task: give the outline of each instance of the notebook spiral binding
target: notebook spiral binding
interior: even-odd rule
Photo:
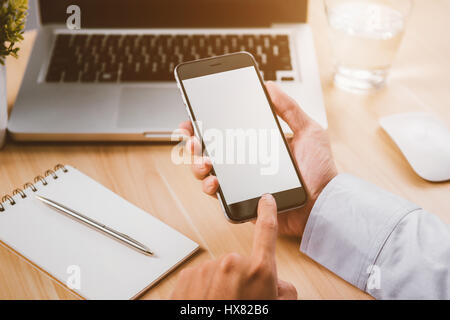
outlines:
[[[57,164],[54,168],[49,170],[45,171],[44,176],[39,175],[34,178],[34,183],[27,182],[23,186],[23,188],[18,188],[14,189],[11,197],[8,193],[2,197],[0,201],[0,213],[6,211],[5,207],[3,204],[7,202],[12,206],[16,204],[16,202],[13,197],[17,195],[20,195],[22,199],[26,198],[27,196],[23,190],[30,188],[34,192],[38,191],[37,186],[36,188],[36,183],[41,182],[45,187],[48,183],[46,179],[51,177],[55,180],[58,179],[58,174],[57,176],[56,171],[62,169],[62,173],[67,173],[68,169],[62,164]]]

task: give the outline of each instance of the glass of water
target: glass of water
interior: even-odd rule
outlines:
[[[412,9],[412,0],[324,0],[330,29],[330,38],[335,60],[335,70],[334,81],[337,86],[352,91],[365,92],[382,87],[385,83],[388,73],[404,34],[406,21]]]

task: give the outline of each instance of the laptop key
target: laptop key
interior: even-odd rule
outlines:
[[[277,80],[276,73],[275,71],[263,71],[263,74],[264,80],[269,81],[273,81]]]
[[[95,82],[97,78],[97,73],[95,72],[87,72],[82,74],[80,80],[81,78],[81,82]]]
[[[50,71],[47,73],[46,80],[48,82],[60,82],[62,77],[62,70],[58,70],[54,71]]]
[[[75,35],[72,44],[74,46],[85,46],[87,45],[88,35],[86,34],[77,34],[79,35]]]
[[[117,72],[102,72],[104,73],[100,73],[98,79],[99,82],[117,82],[118,78],[118,76]]]
[[[70,69],[66,70],[65,70],[63,78],[64,83],[65,82],[77,82],[79,79],[79,71],[73,70],[68,70]]]

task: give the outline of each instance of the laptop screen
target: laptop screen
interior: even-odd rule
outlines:
[[[43,24],[64,23],[69,15],[66,12],[67,6],[75,4],[81,8],[81,28],[177,28],[200,27],[258,27],[269,26],[274,23],[292,23],[305,22],[307,13],[307,0],[39,0],[41,20]]]

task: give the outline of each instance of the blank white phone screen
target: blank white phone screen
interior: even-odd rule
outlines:
[[[252,67],[245,67],[229,71],[183,80],[184,87],[207,151],[211,159],[226,202],[232,204],[259,197],[266,193],[275,193],[301,187],[301,183],[297,175],[258,77],[256,69]]]

